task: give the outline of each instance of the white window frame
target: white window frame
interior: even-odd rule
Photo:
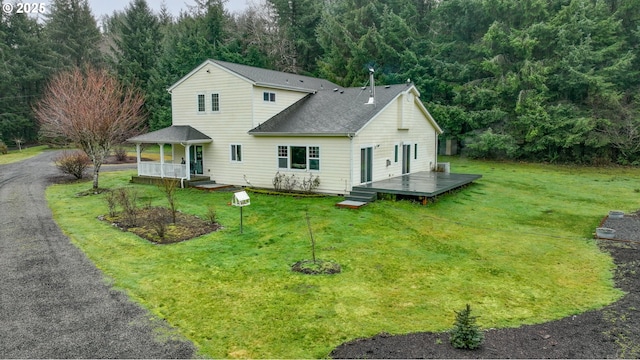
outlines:
[[[204,93],[197,93],[196,96],[196,109],[198,114],[206,114],[206,94]],[[201,111],[200,104],[200,100],[202,96],[202,104],[203,106]]]
[[[276,149],[277,161],[276,165],[279,170],[283,170],[299,172],[317,172],[321,171],[321,153],[319,145],[277,145]],[[306,154],[306,163],[304,169],[300,168],[292,168],[292,147],[300,147],[305,148]],[[317,169],[311,169],[311,160],[317,160]],[[286,159],[287,167],[280,167],[280,159]],[[312,157],[312,148],[317,155]],[[286,153],[282,151],[286,149]]]
[[[242,148],[243,148],[242,144],[236,143],[232,143],[234,144],[230,144],[230,156],[229,158],[231,163],[242,163],[243,161],[243,155]]]
[[[211,102],[210,107],[210,111],[213,113],[219,113],[221,108],[220,103],[220,93],[218,92],[211,92],[209,97]],[[216,111],[213,107],[214,103],[213,98],[215,94],[217,98],[217,109]]]
[[[278,169],[284,169],[288,170],[289,168],[289,146],[285,145],[278,145],[277,148],[277,157],[278,161],[277,165]],[[285,165],[286,166],[282,167],[280,162],[281,158],[285,160]]]
[[[275,103],[277,98],[276,99],[276,94],[275,92],[263,91],[263,102]],[[267,98],[266,100],[265,98],[265,94]]]

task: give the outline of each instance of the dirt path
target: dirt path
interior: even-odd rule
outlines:
[[[62,233],[53,220],[45,199],[45,188],[58,171],[51,164],[56,152],[46,152],[38,156],[18,163],[0,165],[0,358],[192,358],[196,349],[191,343],[166,336],[167,331],[157,331],[165,326],[159,321],[150,321],[150,314],[129,300],[126,295],[110,287],[100,271]]]

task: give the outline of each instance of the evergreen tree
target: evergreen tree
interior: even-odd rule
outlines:
[[[16,138],[25,141],[34,141],[37,137],[37,125],[33,113],[33,105],[41,95],[50,71],[45,64],[48,53],[42,34],[42,27],[35,19],[23,14],[13,13],[9,14],[3,13],[0,17],[0,136],[6,143],[12,144]]]
[[[51,67],[58,69],[69,68],[86,64],[96,65],[102,63],[103,59],[100,51],[101,35],[91,11],[87,0],[53,0],[49,5],[50,12],[45,15],[45,34],[53,53]]]
[[[114,54],[113,62],[119,78],[122,83],[131,86],[136,86],[142,90],[144,94],[149,93],[147,89],[151,71],[156,65],[157,59],[160,53],[162,37],[158,19],[152,12],[145,0],[133,0],[123,13],[112,20],[113,41],[114,45],[112,49]]]

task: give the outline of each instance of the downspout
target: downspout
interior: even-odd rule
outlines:
[[[351,190],[353,186],[354,158],[354,141],[353,143],[354,134],[347,134],[348,137],[350,142],[350,160],[349,183],[349,187]],[[347,191],[347,189],[346,188],[345,191],[345,195]],[[351,191],[350,189],[349,192]]]

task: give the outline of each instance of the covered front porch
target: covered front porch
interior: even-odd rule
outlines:
[[[209,179],[208,175],[204,177],[203,168],[204,155],[203,146],[212,142],[212,139],[191,126],[170,126],[170,127],[134,137],[126,141],[136,144],[136,150],[138,177],[156,179],[171,178],[187,180],[202,180]],[[142,148],[144,144],[155,144],[159,145],[160,151],[159,161],[143,161],[142,152]],[[165,145],[171,145],[171,160],[167,160],[165,154]]]

